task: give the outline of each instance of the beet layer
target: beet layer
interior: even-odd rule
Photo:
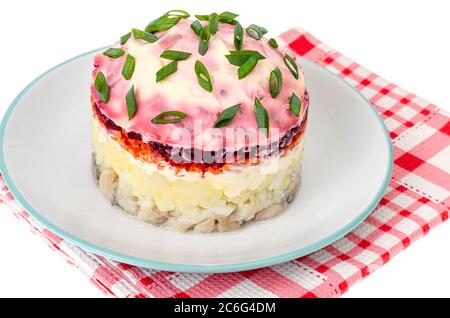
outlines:
[[[119,126],[113,121],[102,113],[95,101],[91,98],[93,112],[100,123],[111,133],[116,141],[136,158],[162,166],[161,160],[180,170],[219,173],[224,170],[231,164],[258,164],[261,159],[265,159],[275,155],[283,155],[297,144],[304,132],[307,124],[308,110],[299,125],[293,127],[285,133],[278,143],[268,146],[258,146],[246,147],[237,151],[229,152],[204,151],[199,149],[187,149],[179,147],[176,148],[172,146],[157,142],[144,142],[140,134],[132,131],[128,132]]]

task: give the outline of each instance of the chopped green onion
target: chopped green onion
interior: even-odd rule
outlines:
[[[247,27],[246,31],[248,35],[257,40],[260,40],[263,36],[265,34],[268,32],[267,29],[264,28],[254,24],[251,24],[251,25]]]
[[[239,16],[240,15],[231,12],[225,11],[221,13],[220,13],[219,17],[219,21],[222,22],[229,22],[233,20]]]
[[[289,107],[292,113],[297,117],[299,116],[302,105],[302,100],[294,93],[293,92],[290,98],[290,107]]]
[[[119,48],[110,48],[103,52],[103,55],[113,58],[117,58],[122,56],[126,53],[125,52],[123,49]]]
[[[162,31],[170,29],[172,27],[178,23],[181,19],[181,17],[170,17],[166,15],[165,15],[149,23],[145,29],[146,32],[153,33],[158,31]]]
[[[198,82],[202,88],[209,92],[212,92],[213,88],[208,70],[206,68],[201,62],[197,60],[195,64],[195,70],[197,77]]]
[[[241,79],[245,77],[252,72],[252,71],[256,66],[259,59],[258,58],[256,55],[252,55],[247,59],[245,63],[242,64],[238,69],[238,75],[239,79]]]
[[[231,24],[235,24],[235,18],[239,16],[240,15],[231,12],[225,11],[218,15],[215,13],[211,14],[213,15],[213,14],[217,15],[217,18],[218,22]],[[211,15],[195,15],[196,18],[201,21],[209,21]]]
[[[247,61],[248,58],[252,56],[256,56],[258,60],[266,58],[258,52],[257,51],[249,50],[242,50],[240,51],[230,51],[230,54],[226,55],[226,57],[230,63],[231,64],[236,66],[240,66]]]
[[[157,41],[159,39],[152,33],[151,33],[139,30],[140,29],[132,29],[132,33],[135,38],[137,39],[144,40],[150,43],[153,43]]]
[[[160,56],[160,57],[171,60],[185,60],[191,56],[191,53],[181,51],[169,50],[165,50]]]
[[[126,43],[131,36],[133,34],[130,32],[126,34],[124,34],[124,35],[120,37],[120,44],[123,45]]]
[[[298,67],[294,60],[293,61],[292,57],[287,54],[285,54],[284,59],[284,61],[286,65],[296,80],[297,79],[299,78],[298,70]]]
[[[282,86],[282,74],[279,68],[277,67],[271,72],[270,77],[269,83],[270,89],[270,91],[272,98],[276,98],[279,94],[281,92]]]
[[[201,22],[197,20],[195,21],[191,24],[191,28],[194,32],[196,35],[200,37],[201,35],[201,34],[203,27],[201,23],[199,23]]]
[[[248,75],[256,66],[258,61],[265,58],[259,52],[250,50],[242,50],[240,51],[231,51],[229,55],[226,55],[226,57],[231,64],[234,65],[239,66],[238,73],[239,79],[241,79]]]
[[[95,82],[95,86],[96,90],[99,95],[100,99],[103,103],[107,103],[109,101],[110,89],[106,81],[104,74],[100,72],[96,75]]]
[[[135,66],[135,59],[132,55],[128,54],[127,54],[124,65],[122,69],[122,73],[123,77],[127,80],[131,79],[132,76],[134,72]]]
[[[209,19],[209,15],[195,15],[196,18],[201,21],[208,21]]]
[[[134,84],[127,93],[126,95],[126,99],[127,111],[129,120],[134,116],[137,110],[137,104],[134,91]]]
[[[175,123],[179,122],[186,117],[186,114],[182,112],[178,111],[167,111],[161,113],[152,119],[151,122],[154,124],[166,124]]]
[[[208,25],[210,33],[214,35],[217,31],[218,27],[218,17],[217,13],[214,13],[210,15],[208,21]]]
[[[206,26],[202,28],[201,37],[199,44],[199,52],[201,56],[205,55],[206,51],[207,51],[211,34],[209,28]]]
[[[203,40],[201,40],[199,44],[199,52],[201,56],[205,55],[208,48],[208,42]]]
[[[159,70],[158,71],[156,75],[156,82],[158,82],[166,78],[177,70],[177,61],[175,60],[168,64],[163,67]]]
[[[277,42],[274,38],[270,38],[268,42],[271,47],[276,49],[277,48],[279,47]]]
[[[235,49],[239,51],[240,50],[242,49],[243,43],[244,38],[243,29],[240,23],[238,22],[236,22],[234,32],[234,43]]]
[[[241,104],[238,104],[227,108],[222,112],[219,115],[215,122],[213,127],[215,128],[219,128],[224,127],[230,124],[234,118],[237,112],[239,111]]]
[[[177,17],[186,18],[190,17],[190,15],[187,11],[183,10],[171,10],[167,12],[166,11],[165,15],[171,17]]]
[[[269,133],[269,119],[268,114],[266,110],[260,101],[256,96],[255,98],[255,106],[254,108],[255,116],[258,127],[264,131],[267,137],[268,137]]]

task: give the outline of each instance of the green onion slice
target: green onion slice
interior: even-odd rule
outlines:
[[[271,72],[269,81],[270,91],[272,98],[276,98],[279,94],[281,92],[282,86],[282,74],[279,68],[277,67]]]
[[[234,19],[240,15],[231,12],[225,11],[218,15],[216,13],[212,13],[217,15],[217,18],[218,22],[230,24],[235,24],[236,20]],[[211,15],[195,15],[196,18],[201,21],[209,21]]]
[[[130,32],[126,34],[124,34],[124,35],[120,37],[120,44],[123,45],[126,43],[131,36],[133,34]]]
[[[241,79],[245,77],[253,71],[253,70],[256,66],[259,59],[258,58],[256,55],[251,55],[238,69],[238,75],[239,79]]]
[[[208,21],[208,25],[210,33],[214,35],[217,31],[218,27],[218,17],[217,13],[214,13],[210,15]]]
[[[284,61],[286,65],[296,80],[297,79],[299,78],[299,73],[297,64],[295,62],[291,56],[287,54],[285,54],[284,59]]]
[[[134,84],[127,93],[126,95],[126,99],[127,111],[129,120],[135,116],[137,109],[137,103],[136,101],[134,89]]]
[[[242,49],[243,43],[244,38],[243,29],[240,23],[238,22],[236,22],[234,32],[234,45],[235,49],[239,51],[240,50]]]
[[[240,15],[227,11],[225,11],[219,14],[219,21],[222,22],[230,22],[239,16]]]
[[[211,34],[209,28],[210,27],[204,26],[201,33],[201,38],[199,44],[199,52],[201,56],[205,55],[206,51],[207,51]]]
[[[302,100],[294,93],[293,92],[290,98],[290,103],[289,107],[292,113],[297,117],[299,116],[301,110],[302,104]]]
[[[190,15],[187,11],[183,10],[171,10],[165,13],[165,15],[169,17],[177,17],[186,18],[190,17]]]
[[[279,46],[277,42],[274,38],[270,38],[268,42],[271,47],[276,49],[276,48],[280,47]]]
[[[255,105],[254,109],[256,121],[259,128],[264,130],[265,133],[268,138],[269,132],[269,119],[268,114],[266,110],[260,101],[256,96],[255,99]]]
[[[127,80],[131,79],[132,76],[134,72],[135,66],[135,59],[132,55],[128,54],[127,54],[124,65],[123,64],[122,73],[123,77]]]
[[[186,114],[182,112],[178,111],[167,111],[161,113],[152,119],[151,122],[154,124],[167,124],[180,122],[182,120],[186,117]]]
[[[94,83],[96,90],[99,95],[100,99],[103,103],[107,103],[109,101],[110,89],[106,81],[104,74],[100,71],[96,76]]]
[[[122,56],[126,53],[125,52],[123,49],[119,48],[110,48],[103,52],[103,55],[113,58],[117,58]]]
[[[202,39],[199,43],[199,52],[201,56],[205,55],[208,48],[208,44],[209,44],[207,41],[203,40]]]
[[[201,22],[197,20],[195,21],[191,24],[191,28],[194,32],[196,35],[200,37],[201,35],[201,34],[203,27],[201,23],[199,23]]]
[[[171,28],[178,23],[181,19],[181,17],[170,17],[166,15],[164,15],[153,21],[149,23],[145,29],[145,32],[152,33],[159,31],[162,31],[167,30]]]
[[[195,15],[196,18],[201,21],[208,21],[209,19],[209,15]]]
[[[231,64],[236,66],[240,66],[247,61],[248,58],[252,56],[256,56],[258,60],[266,58],[258,52],[257,51],[249,50],[242,50],[240,51],[230,51],[230,54],[226,55],[226,57],[230,63]]]
[[[246,31],[248,35],[257,40],[259,40],[269,31],[263,27],[253,24],[251,24],[251,25],[247,27]]]
[[[159,39],[152,33],[151,33],[139,30],[140,29],[132,29],[132,33],[135,38],[137,39],[144,40],[150,43],[153,43],[157,41]]]
[[[197,60],[195,64],[195,74],[196,72],[198,82],[202,88],[209,92],[212,92],[213,88],[208,70],[206,68],[201,62]]]
[[[166,65],[156,72],[156,82],[158,82],[166,78],[177,70],[177,61],[175,60],[170,63]]]
[[[191,56],[191,53],[181,51],[169,50],[165,50],[160,56],[160,57],[171,60],[185,60]]]
[[[242,104],[237,104],[235,105],[227,108],[219,114],[219,115],[215,122],[213,127],[215,128],[219,128],[224,127],[230,124],[239,110],[241,105]]]

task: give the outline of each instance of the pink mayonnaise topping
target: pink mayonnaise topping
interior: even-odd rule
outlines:
[[[159,41],[151,43],[135,39],[132,35],[123,48],[125,52],[135,57],[136,63],[134,74],[130,80],[125,80],[121,73],[126,54],[116,59],[105,56],[100,52],[95,56],[93,78],[102,71],[110,88],[110,97],[108,103],[101,102],[92,80],[91,93],[101,112],[116,124],[128,132],[132,131],[140,134],[145,142],[153,141],[172,146],[210,150],[222,148],[234,150],[253,143],[239,134],[231,135],[226,132],[243,130],[247,133],[258,129],[254,111],[254,98],[258,97],[269,114],[270,132],[269,138],[260,138],[257,143],[262,144],[276,141],[292,128],[299,125],[307,109],[303,74],[299,65],[299,79],[295,79],[283,61],[284,51],[270,47],[265,38],[258,41],[245,34],[243,49],[259,51],[265,57],[248,76],[239,80],[237,73],[238,67],[230,64],[225,55],[234,50],[233,37],[234,25],[220,23],[217,33],[211,36],[208,50],[203,57],[198,52],[199,37],[190,29],[191,20],[182,19],[179,23],[167,31],[156,33]],[[167,49],[193,53],[188,59],[178,62],[178,70],[161,82],[156,83],[156,72],[171,61],[160,58],[161,53]],[[196,60],[201,61],[209,71],[213,86],[212,94],[203,89],[198,83],[194,67]],[[188,116],[180,122],[173,124],[154,124],[150,121],[162,112],[171,110],[182,111]],[[212,128],[220,112],[229,107],[241,103],[240,110],[229,125],[223,128]],[[269,77],[272,70],[278,66],[282,72],[283,82],[281,93],[275,98],[271,97],[269,87]],[[132,85],[134,85],[138,111],[130,121],[128,117],[125,96]],[[304,101],[299,118],[289,110],[289,98],[293,92]],[[121,46],[117,42],[114,47]]]

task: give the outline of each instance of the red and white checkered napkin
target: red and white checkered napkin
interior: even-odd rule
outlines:
[[[219,274],[191,274],[157,271],[118,263],[85,251],[61,239],[36,223],[15,201],[4,184],[0,184],[0,199],[31,226],[33,230],[48,242],[50,246],[87,274],[92,282],[108,294],[123,297],[261,297],[269,296],[280,297],[334,297],[340,295],[356,282],[370,274],[431,229],[447,219],[450,206],[450,116],[435,106],[385,80],[322,43],[311,35],[300,29],[292,29],[281,35],[280,40],[285,42],[296,53],[323,66],[332,72],[337,74],[359,90],[377,108],[390,132],[394,147],[394,166],[393,177],[383,198],[373,213],[353,231],[334,243],[314,253],[296,260],[271,267],[237,273]]]

